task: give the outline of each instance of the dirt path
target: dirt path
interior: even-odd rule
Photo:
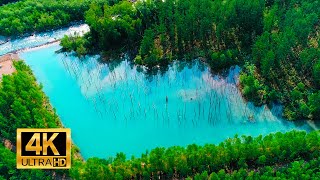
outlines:
[[[19,59],[18,54],[11,53],[9,54],[5,54],[7,55],[0,56],[0,78],[1,80],[3,75],[7,75],[12,73],[16,70],[15,69],[13,66],[13,60],[17,60]]]

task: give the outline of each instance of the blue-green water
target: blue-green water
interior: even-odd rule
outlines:
[[[279,131],[287,131],[293,129],[311,129],[306,123],[300,126],[281,119],[275,115],[281,114],[280,106],[271,110],[265,107],[255,107],[243,100],[236,86],[239,67],[231,68],[226,77],[212,75],[207,67],[198,61],[191,63],[176,63],[170,66],[167,71],[153,75],[148,75],[126,60],[109,64],[105,64],[97,62],[98,56],[81,59],[68,55],[54,53],[61,47],[58,45],[52,45],[47,47],[20,53],[20,57],[31,67],[38,81],[43,84],[43,88],[57,112],[66,127],[71,128],[73,141],[79,147],[84,158],[113,156],[118,152],[125,152],[128,158],[132,155],[139,156],[147,150],[158,146],[167,147],[177,145],[185,146],[192,143],[200,144],[211,143],[218,143],[236,134],[256,136],[262,134]],[[248,117],[254,117],[251,122]]]

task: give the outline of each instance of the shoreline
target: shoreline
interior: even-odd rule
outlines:
[[[17,55],[21,52],[36,50],[41,48],[46,47],[51,45],[60,43],[60,39],[59,39],[49,42],[43,44],[30,47],[22,48],[15,50],[9,52],[3,55],[4,56],[8,54],[17,54]]]
[[[31,51],[35,50],[39,50],[39,49],[48,47],[54,45],[58,45],[61,41],[61,39],[57,39],[50,42],[47,42],[43,44],[30,47],[23,48],[12,51],[9,52],[3,55],[0,55],[0,66],[2,61],[1,58],[5,57],[10,55],[11,57],[10,61],[17,60],[21,60],[18,53]],[[198,57],[193,59],[197,59],[203,63],[210,69],[210,73],[213,74],[219,75],[221,73],[214,72],[204,57]],[[243,96],[242,91],[242,87],[240,83],[238,82],[237,81],[236,86],[240,92],[242,97],[244,101],[248,102],[252,102]],[[304,119],[298,119],[300,120],[295,120],[295,122],[308,121],[316,122],[314,121],[316,120]],[[137,66],[140,66],[144,68],[149,68],[145,65],[134,64]],[[270,108],[268,104],[261,104],[263,105],[259,105],[256,107],[266,106],[269,108]],[[152,68],[159,69],[160,69],[160,66],[158,65]],[[1,69],[1,67],[0,69],[0,81],[2,76]],[[286,121],[290,121],[282,116],[281,117]],[[176,59],[173,62],[178,60]],[[10,73],[10,74],[14,72],[15,70],[14,71]]]
[[[18,53],[27,51],[31,51],[36,50],[57,44],[61,41],[59,40],[53,40],[55,41],[45,43],[41,45],[33,46],[34,47],[23,48],[18,50],[12,51],[15,52],[10,54],[12,55],[16,55],[16,57],[18,57]],[[80,151],[77,153],[75,153],[77,157],[77,159],[79,159],[84,162],[87,160],[83,157],[82,157],[81,153],[81,149],[77,146],[76,146],[74,142],[72,141],[73,146],[77,147],[76,149]],[[66,127],[63,124],[62,120],[61,120],[59,115],[57,113],[57,115],[59,118],[59,122],[62,127]],[[49,105],[50,103],[51,107],[53,107],[49,100],[48,98]],[[198,59],[201,61],[203,61],[203,59]],[[7,53],[6,55],[7,55],[11,53]],[[208,67],[210,67],[209,65]]]
[[[60,39],[58,39],[56,40],[39,45],[35,45],[37,46],[23,48],[8,52],[8,53],[1,55],[0,56],[0,80],[1,80],[3,75],[9,75],[15,72],[16,71],[13,65],[13,61],[17,61],[22,59],[19,57],[19,53],[29,51],[36,50],[60,43]]]
[[[71,35],[75,33],[81,35],[81,36],[90,31],[89,27],[87,24],[80,22],[76,23],[70,25],[72,26],[66,26],[62,28],[57,28],[56,30],[45,32],[41,32],[33,34],[29,34],[25,36],[20,36],[16,38],[5,42],[3,40],[1,44],[1,40],[4,38],[0,36],[0,56],[3,55],[10,53],[16,53],[16,52],[24,50],[28,48],[32,48],[56,42],[60,40],[66,35]]]
[[[16,72],[16,70],[13,65],[13,61],[15,61],[24,60],[19,57],[19,53],[23,52],[36,50],[60,43],[60,39],[56,40],[39,45],[31,47],[25,48],[23,48],[9,52],[3,55],[0,55],[0,82],[1,84],[2,75],[9,75],[15,72]],[[81,153],[81,149],[72,141],[72,149],[76,149],[75,150],[74,158],[83,161],[85,161]],[[7,139],[0,137],[0,142],[5,145],[5,147],[12,151],[13,152],[15,152],[15,146]],[[53,108],[53,106],[50,101],[48,96],[42,91],[42,95],[46,97],[46,100],[49,105],[50,110],[53,114],[54,113]],[[57,113],[55,113],[59,120],[58,124],[59,128],[66,128],[63,123],[60,117]],[[39,85],[38,82],[37,85]]]
[[[17,53],[8,53],[2,56],[0,56],[0,80],[1,80],[3,75],[9,75],[15,72],[16,70],[13,65],[13,61],[19,60],[20,59]]]

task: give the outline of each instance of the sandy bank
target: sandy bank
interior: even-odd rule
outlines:
[[[60,43],[60,40],[57,40],[50,42],[35,46],[28,48],[24,48],[13,51],[10,52],[4,55],[0,56],[0,78],[1,80],[3,75],[7,75],[12,73],[16,70],[15,69],[13,66],[13,61],[16,60],[20,60],[18,53],[24,51],[29,51],[36,50],[42,48],[44,48],[51,45],[58,44]]]
[[[18,54],[14,53],[10,53],[2,56],[0,56],[0,78],[1,80],[3,75],[7,75],[12,73],[16,70],[15,69],[13,66],[13,61],[15,60],[19,60]]]

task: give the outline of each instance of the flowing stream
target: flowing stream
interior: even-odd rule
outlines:
[[[70,26],[70,27],[42,33],[34,34],[35,35],[20,38],[11,40],[5,43],[0,45],[0,56],[7,53],[19,50],[30,48],[59,40],[60,39],[65,35],[72,35],[76,33],[80,35],[89,31],[89,26],[86,24],[80,24],[78,25]]]

